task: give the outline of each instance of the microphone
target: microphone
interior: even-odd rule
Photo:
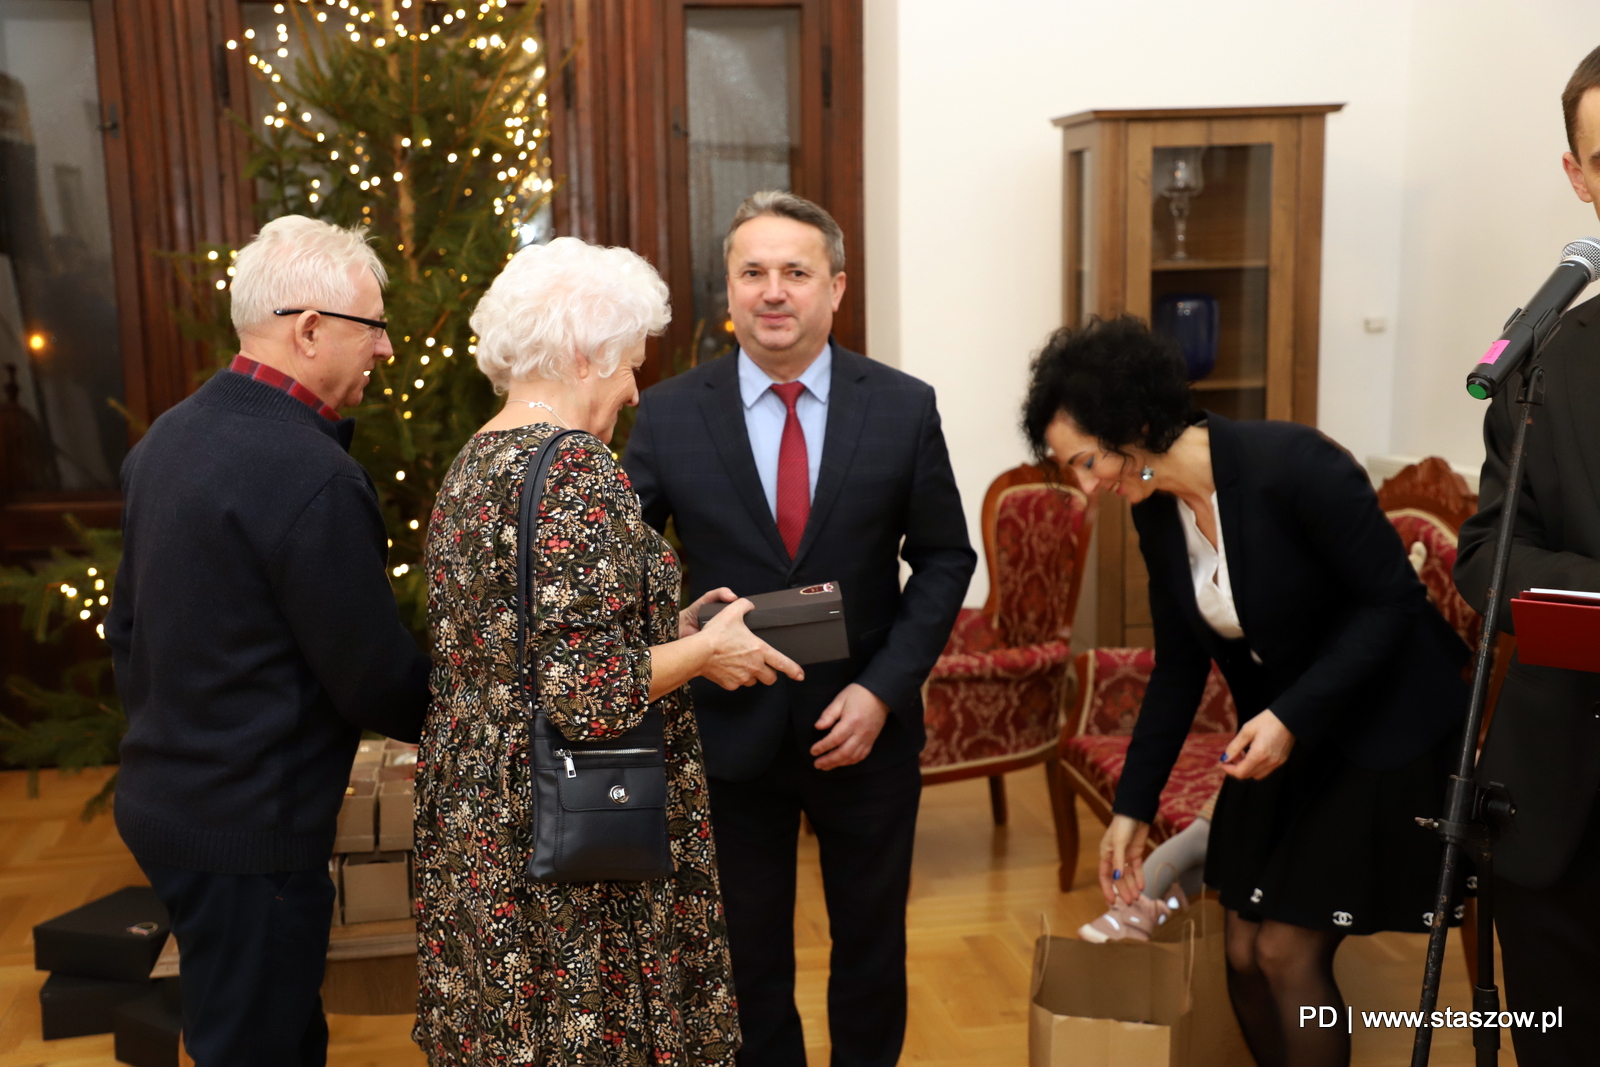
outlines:
[[[1485,400],[1492,396],[1528,356],[1538,351],[1549,338],[1563,313],[1580,292],[1592,282],[1600,280],[1600,239],[1580,238],[1565,246],[1562,261],[1525,307],[1516,309],[1507,321],[1503,332],[1482,357],[1467,378],[1467,390],[1474,399]]]

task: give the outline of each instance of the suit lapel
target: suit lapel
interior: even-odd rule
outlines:
[[[1208,412],[1213,473],[1218,499],[1218,516],[1229,573],[1229,579],[1240,626],[1246,634],[1250,634],[1246,556],[1243,526],[1243,504],[1240,486],[1240,446],[1234,421]]]
[[[1204,634],[1206,627],[1199,612],[1185,538],[1177,498],[1166,494],[1160,494],[1137,506],[1150,511],[1146,523],[1157,544],[1159,562],[1166,568],[1168,585],[1172,589],[1178,605],[1191,626],[1198,626],[1197,632]]]
[[[1551,361],[1546,367],[1545,403],[1550,404],[1557,394],[1568,408],[1567,423],[1578,445],[1569,458],[1581,466],[1585,480],[1594,490],[1596,498],[1600,500],[1600,473],[1586,457],[1595,454],[1594,450],[1600,447],[1600,421],[1585,406],[1585,401],[1600,394],[1600,365],[1588,355],[1584,342],[1592,343],[1592,310],[1587,303],[1574,313],[1564,318],[1560,326],[1561,355],[1566,357],[1568,349],[1574,350],[1574,356]],[[1519,410],[1513,404],[1511,426],[1514,432]],[[1519,375],[1516,382],[1519,389],[1523,380]],[[1529,446],[1533,448],[1531,432]]]
[[[710,436],[737,494],[748,509],[771,549],[775,552],[785,568],[789,567],[789,557],[768,504],[749,442],[738,379],[737,356],[729,355],[718,360],[711,374],[707,376],[701,406]]]
[[[866,357],[848,351],[834,344],[827,418],[820,469],[807,524],[794,561],[797,566],[816,540],[828,514],[838,497],[853,461],[870,398],[864,383],[867,370]]]

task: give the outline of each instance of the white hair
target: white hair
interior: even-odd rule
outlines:
[[[366,240],[366,227],[344,228],[300,215],[286,215],[268,222],[235,259],[231,304],[232,323],[240,331],[270,321],[276,309],[293,307],[349,313],[356,294],[355,275],[359,267],[371,270],[382,286],[387,283],[386,270]]]
[[[480,300],[469,322],[477,340],[476,362],[498,393],[505,393],[511,383],[539,378],[557,380],[567,377],[576,354],[585,356],[604,378],[616,371],[627,349],[664,331],[671,317],[667,287],[651,264],[626,248],[594,246],[572,237],[559,237],[545,245],[531,245],[516,254]]]

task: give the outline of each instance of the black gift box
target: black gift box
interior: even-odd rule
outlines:
[[[171,930],[168,913],[150,887],[128,887],[33,927],[36,969],[76,976],[134,982],[147,980]]]
[[[182,1026],[181,988],[177,979],[165,979],[158,983],[159,990],[119,1006],[114,1013],[114,1055],[118,1062],[135,1067],[178,1067],[180,1038]]]
[[[51,974],[39,992],[43,1040],[52,1040],[113,1032],[113,1011],[122,1004],[150,993],[157,987],[150,981],[127,982],[96,978],[84,978],[63,974]]]
[[[848,658],[850,653],[839,582],[826,582],[747,597],[754,607],[743,619],[749,629],[777,650],[801,665]],[[728,605],[722,602],[703,606],[699,615],[702,624]]]

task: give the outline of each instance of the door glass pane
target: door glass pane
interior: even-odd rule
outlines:
[[[1272,169],[1272,147],[1269,143],[1199,147],[1155,147],[1151,175],[1152,326],[1177,340],[1189,365],[1197,404],[1233,418],[1265,417],[1268,330],[1267,325]]]
[[[799,10],[793,9],[688,8],[685,12],[685,48],[690,212],[694,318],[702,333],[697,360],[711,359],[735,347],[726,299],[723,239],[738,204],[754,192],[771,189],[790,190],[800,135]]]
[[[127,444],[127,425],[115,408],[124,397],[94,42],[89,0],[0,0],[0,492],[114,488]]]

